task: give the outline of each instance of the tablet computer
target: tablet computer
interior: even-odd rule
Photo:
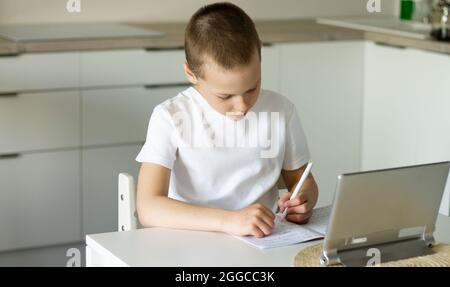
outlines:
[[[433,234],[439,209],[449,172],[450,162],[435,163],[386,169],[344,174],[338,176],[335,195],[320,260],[322,265],[331,265],[337,263],[341,263],[348,266],[367,266],[370,260],[375,258],[378,263],[429,254],[434,240]]]

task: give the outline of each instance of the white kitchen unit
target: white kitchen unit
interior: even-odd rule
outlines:
[[[0,251],[81,241],[80,162],[80,152],[79,148],[81,141],[80,95],[76,88],[79,84],[79,65],[80,59],[78,53],[42,53],[0,57],[0,229],[2,230],[0,238]]]
[[[363,109],[363,123],[361,165],[363,170],[385,168],[450,160],[450,99],[448,89],[450,81],[450,56],[419,50],[379,45],[372,43],[366,43],[364,100]],[[450,189],[450,179],[441,206],[440,213],[449,215]]]
[[[276,92],[280,92],[280,48],[276,45],[272,45],[270,46],[263,46],[261,50],[262,61],[261,64],[261,88],[274,91]]]
[[[128,172],[137,177],[138,163],[134,160],[145,138],[149,119],[154,106],[184,89],[187,81],[183,73],[184,51],[179,49],[151,51],[142,49],[75,53],[53,53],[31,54],[0,58],[0,186],[0,227],[3,231],[0,240],[0,251],[81,241],[86,232],[93,233],[116,230],[117,216],[117,177],[119,172]]]
[[[418,160],[416,155],[418,131],[417,127],[421,120],[419,113],[419,101],[423,96],[420,91],[415,91],[416,86],[424,85],[423,80],[418,83],[413,82],[418,80],[415,74],[419,74],[422,67],[417,67],[414,59],[408,49],[378,45],[371,43],[367,43],[365,61],[365,85],[363,105],[362,152],[361,166],[363,170],[376,169],[415,164]]]
[[[180,92],[187,88],[188,84],[164,87],[153,88],[147,86],[125,87],[98,89],[86,89],[82,91],[82,114],[83,146],[140,142],[145,141],[149,119],[154,107],[166,100],[175,96]]]
[[[25,153],[0,159],[0,226],[1,230],[0,243],[0,251],[15,249],[73,242],[78,242],[81,238],[80,172],[80,152],[75,150],[33,153]]]
[[[0,154],[25,151],[55,149],[58,148],[79,147],[80,143],[80,103],[79,92],[75,90],[65,90],[61,91],[47,91],[31,93],[16,93],[8,95],[0,95],[0,134],[2,138],[0,141]]]
[[[0,58],[0,93],[18,92],[32,90],[43,90],[78,87],[80,82],[79,74],[80,68],[79,66],[80,62],[79,53],[59,53],[25,54],[14,56],[6,56]]]
[[[352,172],[360,170],[361,101],[363,89],[363,76],[364,42],[341,42],[297,43],[279,45],[280,51],[280,79],[281,93],[289,98],[295,105],[302,122],[314,164],[312,172],[317,180],[319,188],[319,205],[330,204],[333,197],[337,175],[346,172]]]
[[[83,235],[95,233],[117,231],[118,222],[118,173],[125,172],[132,174],[137,181],[138,171],[140,165],[135,159],[143,144],[130,144],[117,146],[96,148],[87,148],[83,149],[82,158],[82,188],[83,192],[82,196],[83,200],[82,208],[83,212]]]
[[[129,50],[100,51],[90,52],[83,52],[81,58],[81,87],[104,86],[139,85],[182,83],[187,81],[183,71],[183,65],[185,61],[184,50],[180,49],[168,50],[158,50],[133,49]]]

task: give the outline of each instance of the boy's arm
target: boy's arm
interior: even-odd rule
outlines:
[[[298,223],[306,223],[312,214],[312,210],[317,202],[318,196],[318,188],[313,176],[312,173],[310,173],[301,189],[301,191],[297,197],[291,200],[289,200],[295,186],[306,168],[306,165],[303,166],[295,170],[282,170],[281,174],[289,191],[281,196],[278,203],[281,213],[287,207],[289,207],[286,219]]]
[[[236,211],[232,211],[221,209],[198,206],[169,198],[168,194],[170,174],[171,170],[159,165],[150,163],[142,163],[140,171],[137,190],[137,210],[141,224],[146,227],[154,226],[209,231],[216,231],[230,233],[238,235],[253,235],[259,237],[270,234],[273,226],[273,221],[274,217],[270,210],[262,205],[256,204],[244,209]]]

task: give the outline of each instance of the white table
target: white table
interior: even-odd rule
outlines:
[[[322,242],[320,240],[279,248],[260,250],[229,235],[221,233],[155,228],[148,228],[122,232],[115,232],[90,235],[86,235],[86,266],[176,266],[180,267],[193,266],[252,266],[256,267],[271,266],[293,266],[293,260],[298,251],[308,246]],[[436,226],[435,238],[438,242],[450,243],[450,218],[439,215]]]
[[[155,228],[145,228],[136,230],[98,234],[86,236],[86,266],[177,266],[181,267],[190,266],[293,266],[293,259],[299,250],[307,246],[319,243],[319,240],[285,247],[261,250],[251,246],[230,235],[221,233]]]

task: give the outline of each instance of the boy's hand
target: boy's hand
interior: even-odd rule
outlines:
[[[312,190],[308,189],[309,190],[302,190],[297,196],[297,197],[291,200],[290,199],[292,192],[287,192],[282,195],[279,200],[278,204],[280,212],[284,212],[284,208],[288,208],[286,216],[286,220],[296,223],[301,224],[307,223],[312,214],[312,210],[315,204],[315,197]]]
[[[254,204],[249,207],[234,211],[233,210],[225,221],[225,227],[224,225],[225,232],[240,236],[244,236],[251,235],[259,238],[271,234],[272,230],[274,226],[275,214],[268,208],[261,204]]]

